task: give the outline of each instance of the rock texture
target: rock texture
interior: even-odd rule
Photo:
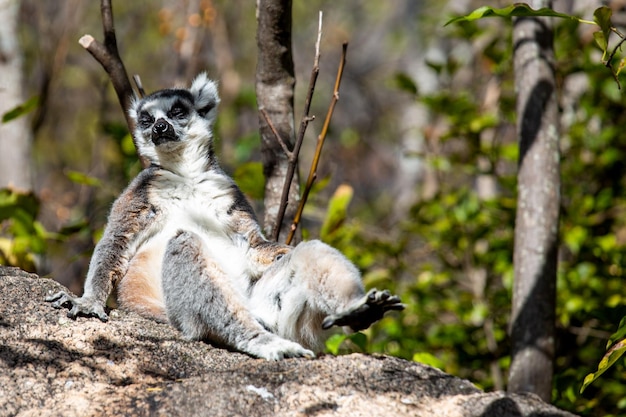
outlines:
[[[427,366],[391,357],[354,354],[340,357],[324,356],[315,360],[293,359],[277,362],[268,362],[213,347],[205,343],[185,341],[170,325],[156,323],[122,311],[113,311],[108,324],[89,318],[67,319],[65,310],[56,310],[43,301],[45,294],[62,288],[60,284],[19,270],[0,266],[0,416],[330,416],[398,416],[563,417],[572,415],[542,402],[535,396],[482,392],[470,383]]]

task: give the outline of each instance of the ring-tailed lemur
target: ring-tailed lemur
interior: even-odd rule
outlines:
[[[113,205],[104,234],[93,253],[82,297],[74,297],[62,291],[46,298],[56,308],[69,306],[68,316],[74,318],[78,315],[95,316],[106,322],[105,304],[110,293],[116,289],[119,306],[161,321],[168,321],[190,339],[203,339],[262,358],[311,357],[323,344],[326,329],[334,325],[350,327],[354,330],[364,329],[382,317],[386,311],[404,308],[397,296],[391,296],[388,291],[373,290],[365,294],[358,270],[338,251],[319,241],[304,242],[294,248],[269,241],[264,237],[250,205],[234,181],[220,169],[213,151],[212,129],[219,101],[216,84],[203,73],[194,80],[190,89],[165,89],[133,102],[129,113],[136,124],[134,137],[138,152],[152,162],[130,184]]]

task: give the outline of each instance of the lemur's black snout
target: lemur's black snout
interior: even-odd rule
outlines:
[[[159,145],[165,143],[165,142],[176,141],[177,139],[173,126],[163,118],[159,118],[154,124],[152,130],[152,140],[155,145]]]
[[[160,134],[166,132],[170,126],[168,123],[163,120],[165,119],[159,119],[155,124],[153,128],[154,132],[158,134]]]

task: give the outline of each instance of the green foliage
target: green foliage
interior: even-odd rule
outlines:
[[[19,105],[3,114],[2,117],[2,123],[6,123],[17,118],[21,117],[37,108],[39,101],[39,96],[33,96],[28,100],[24,103]]]
[[[594,12],[594,22],[602,29],[599,31],[594,33],[594,39],[598,45],[603,51],[603,61],[605,58],[609,43],[609,38],[611,31],[611,18],[612,12],[610,8],[606,7],[601,7]]]
[[[602,355],[602,338],[575,337],[574,348],[566,348],[567,342],[581,332],[603,334],[615,319],[623,316],[625,308],[621,288],[626,240],[622,237],[626,226],[622,220],[625,207],[624,194],[623,137],[620,133],[624,115],[624,101],[602,67],[591,58],[593,50],[576,36],[571,36],[578,22],[594,24],[601,29],[594,34],[594,41],[603,51],[602,64],[610,69],[619,88],[618,76],[625,65],[622,58],[616,68],[612,61],[625,38],[611,23],[611,11],[607,6],[595,10],[593,22],[543,9],[535,11],[522,3],[502,9],[481,8],[466,16],[454,19],[449,22],[468,22],[488,16],[552,16],[566,19],[557,30],[557,71],[562,78],[584,71],[591,87],[585,90],[576,106],[576,115],[563,134],[562,142],[565,152],[562,162],[562,194],[564,198],[561,232],[563,243],[558,282],[558,316],[562,334],[556,367],[554,399],[557,405],[582,414],[597,413],[601,415],[623,414],[626,402],[621,399],[621,387],[611,378],[624,372],[624,366],[620,359],[623,353],[621,342],[613,344],[620,336],[620,330],[609,340],[610,348],[600,363],[597,371],[584,377],[589,371],[587,363]],[[602,374],[605,379],[593,390],[588,386]],[[615,46],[610,45],[610,37],[613,32],[621,39]],[[571,50],[579,50],[584,52],[573,57]],[[577,395],[581,383],[583,396]]]
[[[504,8],[494,8],[486,6],[481,7],[464,16],[460,16],[450,19],[445,25],[449,25],[453,23],[472,22],[487,17],[500,17],[504,18],[519,17],[553,17],[566,19],[581,23],[593,24],[598,26],[601,29],[593,34],[595,42],[603,52],[602,59],[605,66],[610,69],[619,88],[621,88],[618,76],[626,65],[626,57],[620,59],[616,70],[612,61],[617,52],[626,38],[611,22],[612,12],[611,8],[604,6],[597,8],[594,12],[593,21],[586,20],[572,15],[557,12],[549,8],[543,8],[535,10],[526,4],[522,3],[517,3]],[[615,33],[621,40],[614,46],[612,51],[609,49],[611,33]]]
[[[574,16],[557,12],[549,8],[543,8],[535,10],[526,4],[522,3],[516,3],[504,8],[496,8],[484,6],[477,9],[465,16],[456,17],[449,20],[445,25],[467,21],[473,21],[487,17],[501,17],[505,18],[518,17],[556,17],[575,20],[581,22],[588,22]]]
[[[322,240],[330,238],[331,234],[341,227],[347,216],[347,210],[353,196],[354,190],[349,186],[344,184],[337,188],[329,203],[326,218],[325,218],[320,231],[320,236]]]
[[[77,171],[69,170],[66,173],[67,177],[74,183],[84,185],[97,187],[101,186],[101,181],[97,178],[88,175]]]
[[[339,333],[331,335],[326,342],[326,351],[334,355],[337,355],[356,351],[361,352],[366,352],[368,343],[367,336],[359,331],[348,335]]]
[[[626,316],[621,321],[618,329],[609,339],[607,346],[607,352],[599,363],[597,371],[595,373],[591,373],[586,376],[580,391],[582,394],[586,388],[594,381],[597,379],[623,356],[626,351]]]
[[[400,314],[390,314],[366,333],[368,352],[383,352],[426,363],[467,379],[486,389],[495,388],[499,377],[507,377],[510,347],[507,332],[511,299],[517,151],[514,137],[492,135],[493,131],[505,132],[513,119],[514,102],[510,79],[511,45],[505,38],[488,45],[481,59],[493,60],[493,68],[510,69],[496,73],[503,87],[497,112],[482,107],[479,85],[466,89],[450,88],[429,96],[420,95],[405,76],[395,78],[397,87],[416,96],[446,128],[438,135],[439,145],[415,156],[426,161],[438,183],[437,193],[416,203],[399,231],[383,227],[375,234],[355,220],[346,218],[324,239],[347,253],[364,271],[365,285],[387,287],[398,292],[408,308]],[[621,133],[626,120],[626,101],[618,92],[613,79],[596,56],[596,45],[574,35],[578,20],[562,20],[556,29],[557,76],[566,83],[569,77],[585,75],[587,87],[576,97],[575,108],[565,109],[564,118],[569,118],[562,131],[562,191],[561,242],[557,297],[558,336],[553,400],[556,405],[581,415],[624,415],[626,404],[623,394],[625,319],[611,337],[614,325],[626,314],[626,297],[623,293],[626,252],[626,136]],[[475,184],[483,177],[496,182],[496,194],[481,196]],[[484,30],[477,26],[465,26],[462,36],[471,38]],[[438,70],[453,76],[456,66],[443,63]],[[604,356],[597,370],[589,367]],[[596,18],[602,28],[602,16]]]
[[[28,271],[36,271],[36,256],[44,253],[46,248],[46,239],[50,236],[40,223],[36,220],[40,205],[39,201],[33,193],[25,193],[9,189],[0,189],[0,264],[6,265],[17,266]]]
[[[237,167],[233,175],[235,180],[243,192],[251,198],[253,199],[262,200],[264,193],[264,180],[262,163],[258,162],[248,162]]]

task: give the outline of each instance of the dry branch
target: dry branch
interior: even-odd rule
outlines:
[[[102,66],[109,76],[125,115],[130,130],[133,131],[133,125],[127,113],[134,93],[124,65],[118,51],[114,26],[113,14],[111,0],[101,0],[101,10],[104,38],[104,44],[100,43],[90,35],[85,35],[78,41]]]
[[[303,112],[301,119],[300,127],[293,151],[285,151],[289,158],[289,164],[281,197],[281,201],[276,220],[277,227],[275,228],[273,237],[274,241],[278,241],[281,227],[288,204],[289,191],[296,169],[300,151],[308,123],[315,118],[309,115],[311,102],[319,72],[320,48],[322,29],[322,22],[323,14],[320,10],[319,17],[317,40],[315,46],[315,54],[313,67],[311,72],[307,95],[305,100]],[[279,141],[281,137],[277,135]],[[291,242],[292,238],[290,238],[289,243]]]
[[[131,83],[122,60],[119,54],[116,38],[111,0],[101,0],[101,11],[104,39],[104,43],[100,43],[92,36],[87,34],[80,38],[79,43],[101,64],[105,71],[109,76],[121,106],[130,132],[134,132],[134,123],[128,113],[134,93]],[[140,156],[143,167],[147,165],[147,161]]]
[[[259,111],[268,125],[270,129],[274,135],[276,140],[281,147],[284,152],[288,157],[290,161],[293,157],[293,153],[288,148],[287,144],[283,140],[273,124],[267,112],[264,108],[260,108]],[[277,224],[281,224],[278,221]]]
[[[342,53],[334,88],[333,95],[321,132],[317,140],[317,145],[303,194],[287,238],[285,243],[289,244],[293,238],[301,218],[303,210],[314,182],[317,176],[317,170],[323,146],[334,109],[339,98],[339,89],[345,65],[347,49],[348,44],[344,42],[342,49]]]

